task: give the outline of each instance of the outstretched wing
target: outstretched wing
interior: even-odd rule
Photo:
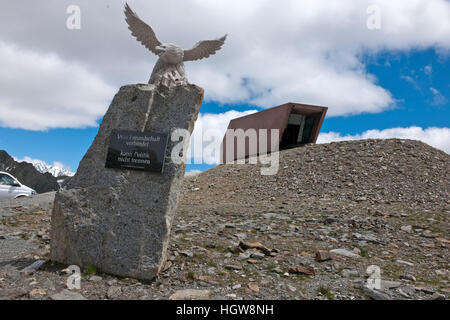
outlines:
[[[225,41],[227,34],[221,38],[213,40],[206,40],[198,42],[192,49],[186,50],[184,52],[184,61],[192,61],[201,59],[206,58],[214,54],[219,50],[220,50]]]
[[[132,33],[132,35],[148,49],[155,54],[160,53],[155,48],[162,44],[157,38],[152,28],[140,19],[136,13],[131,10],[130,6],[126,2],[125,7],[125,11],[126,21],[129,25],[129,29]]]

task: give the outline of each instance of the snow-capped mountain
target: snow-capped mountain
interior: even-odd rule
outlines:
[[[54,176],[58,178],[58,177],[65,176],[73,176],[74,174],[74,173],[64,168],[53,165],[54,166],[49,165],[51,166],[48,166],[48,171],[46,171],[50,173]]]
[[[27,162],[33,164],[33,165],[39,172],[43,173],[47,173],[47,172],[51,174],[55,177],[57,178],[61,176],[73,176],[74,174],[61,163],[57,162],[54,162],[52,166],[43,161],[38,159],[32,159],[28,157],[23,158],[25,159],[20,160],[16,160],[16,161],[23,162]]]

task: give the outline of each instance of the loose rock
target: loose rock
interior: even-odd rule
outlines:
[[[108,288],[107,293],[107,298],[110,299],[117,299],[122,293],[122,288],[118,286],[112,286]]]
[[[315,257],[317,261],[321,262],[329,260],[333,259],[332,258],[331,254],[328,251],[320,250],[318,252],[317,250]]]
[[[241,248],[245,250],[250,249],[256,249],[262,251],[264,254],[269,255],[270,255],[271,251],[272,250],[268,248],[262,244],[258,242],[251,243],[249,242],[243,242],[241,241],[239,245]]]
[[[207,300],[211,299],[211,291],[209,290],[201,290],[187,289],[185,290],[181,290],[177,291],[172,295],[169,298],[169,300]]]
[[[86,298],[82,295],[80,293],[69,291],[71,290],[65,289],[64,290],[58,293],[51,296],[51,299],[54,300],[86,300]]]
[[[366,287],[364,287],[364,293],[374,300],[392,300],[388,295],[379,291],[374,289],[370,289]]]
[[[334,250],[330,250],[330,253],[347,257],[353,258],[357,258],[361,257],[357,254],[348,250],[344,249],[332,249]]]
[[[311,275],[315,275],[314,269],[310,267],[304,268],[306,267],[293,267],[289,269],[289,273],[292,274],[300,274]]]

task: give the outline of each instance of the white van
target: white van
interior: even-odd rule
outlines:
[[[36,194],[36,191],[22,184],[14,177],[8,173],[4,172],[0,172],[0,200],[14,198],[24,197],[28,197]]]

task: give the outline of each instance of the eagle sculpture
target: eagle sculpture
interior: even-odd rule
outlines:
[[[138,17],[136,13],[131,10],[130,6],[126,2],[125,11],[126,21],[133,36],[148,49],[155,54],[159,56],[148,83],[157,85],[162,84],[169,87],[179,85],[184,85],[188,83],[183,61],[193,61],[206,58],[220,50],[225,41],[227,35],[215,40],[206,40],[198,42],[192,49],[185,50],[179,46],[172,44],[162,44],[157,38],[152,28]]]

